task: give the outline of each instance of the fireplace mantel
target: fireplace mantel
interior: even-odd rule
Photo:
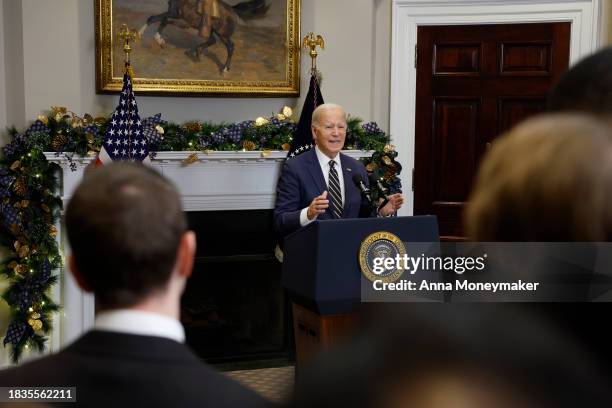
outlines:
[[[184,209],[190,211],[242,210],[249,209],[272,209],[274,205],[276,184],[287,152],[281,151],[250,151],[197,153],[198,161],[185,165],[184,160],[193,152],[183,151],[181,152],[158,152],[151,165],[174,182],[181,193]],[[59,164],[62,169],[62,188],[60,192],[62,200],[66,204],[80,180],[84,169],[95,157],[86,157],[72,159],[77,166],[76,172],[71,170],[67,159],[54,153],[44,153],[48,160]],[[372,152],[351,150],[342,152],[354,158],[369,157]]]
[[[197,152],[198,160],[185,166],[184,160],[195,152],[183,151],[179,152],[158,152],[151,165],[174,182],[180,191],[185,211],[256,210],[274,208],[276,184],[287,152],[281,151],[261,152],[257,151],[221,152]],[[71,275],[63,269],[59,271],[59,282],[52,295],[62,307],[62,311],[53,323],[56,328],[50,338],[50,351],[56,351],[64,347],[94,325],[94,296],[83,293],[76,285]],[[74,157],[72,161],[76,164],[76,170],[70,170],[70,160],[51,152],[44,153],[49,161],[56,163],[60,166],[60,195],[65,207],[82,177],[84,169],[95,157]],[[66,254],[68,246],[63,225],[58,225],[59,232],[57,236],[62,253]],[[353,151],[342,151],[355,159],[371,156],[371,151]]]

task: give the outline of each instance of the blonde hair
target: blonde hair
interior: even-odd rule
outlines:
[[[612,238],[612,136],[609,126],[591,117],[577,114],[555,114],[536,117],[524,122],[499,138],[484,159],[465,212],[465,225],[469,238],[480,241],[602,241]]]

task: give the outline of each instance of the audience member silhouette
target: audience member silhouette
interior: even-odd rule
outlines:
[[[612,46],[601,50],[583,59],[566,71],[549,93],[547,101],[547,109],[551,112],[564,112],[573,111],[587,113],[602,116],[609,116],[612,112]]]
[[[192,270],[196,245],[195,233],[189,231],[178,193],[168,180],[152,169],[139,164],[114,163],[88,173],[75,191],[67,207],[65,223],[72,252],[68,258],[68,264],[80,287],[95,294],[97,313],[94,328],[58,353],[21,366],[0,372],[1,386],[36,387],[76,387],[76,399],[79,406],[98,407],[125,406],[170,407],[250,407],[266,405],[262,398],[209,368],[184,345],[184,330],[179,321],[180,298]]]
[[[329,408],[341,406],[363,408],[452,408],[456,407],[487,408],[546,407],[557,408],[585,406],[592,407],[608,407],[610,403],[605,381],[595,361],[564,333],[548,322],[527,314],[525,309],[510,304],[486,306],[473,304],[453,305],[412,304],[400,306],[396,305],[378,310],[378,322],[367,328],[366,333],[354,337],[344,348],[325,354],[300,376],[293,401],[290,406],[294,408],[310,407]]]
[[[469,238],[478,241],[559,241],[563,242],[582,241],[606,241],[612,238],[612,128],[588,116],[569,113],[539,116],[525,121],[497,139],[481,164],[465,214],[465,225]]]

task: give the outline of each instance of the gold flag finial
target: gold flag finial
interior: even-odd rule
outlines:
[[[318,45],[321,49],[325,49],[325,45],[323,37],[320,35],[316,35],[312,32],[309,32],[307,36],[305,36],[303,40],[303,44],[304,48],[309,48],[310,50],[309,54],[311,58],[311,71],[315,72],[317,68],[316,61],[318,54],[316,49]]]
[[[122,24],[121,28],[118,34],[119,39],[123,41],[123,50],[125,54],[125,69],[128,74],[133,77],[134,73],[130,63],[130,53],[132,52],[132,48],[130,42],[140,38],[140,34],[135,30],[131,30],[126,24]]]

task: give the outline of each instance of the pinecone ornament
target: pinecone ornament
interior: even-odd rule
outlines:
[[[200,123],[198,122],[188,122],[190,123],[186,123],[184,126],[187,131],[191,133],[196,133],[200,131],[201,131],[202,127]]]
[[[14,191],[18,196],[25,197],[27,192],[25,184],[22,179],[17,179],[14,184],[13,187]]]
[[[53,138],[52,143],[52,148],[56,151],[60,151],[61,149],[68,141],[67,137],[63,134],[58,134]]]
[[[246,140],[248,141],[244,141],[242,145],[244,149],[248,151],[252,151],[256,149],[256,144],[252,141]]]

